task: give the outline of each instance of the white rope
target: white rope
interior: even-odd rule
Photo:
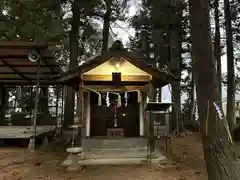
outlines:
[[[106,98],[106,102],[108,108],[110,105],[109,92],[107,92]]]
[[[128,92],[125,92],[124,96],[125,100],[125,107],[127,107],[128,103]]]

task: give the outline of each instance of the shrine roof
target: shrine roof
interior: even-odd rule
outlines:
[[[153,79],[163,86],[172,82],[176,80],[176,79],[171,72],[166,69],[161,69],[156,67],[151,64],[148,63],[149,60],[141,54],[136,52],[131,52],[124,48],[120,47],[114,47],[114,44],[107,52],[103,54],[90,59],[85,63],[75,68],[71,68],[67,71],[62,73],[54,78],[58,78],[62,81],[66,81],[75,78],[81,74],[82,74],[95,68],[105,62],[113,58],[122,58],[134,65],[140,69],[146,72],[154,77]]]

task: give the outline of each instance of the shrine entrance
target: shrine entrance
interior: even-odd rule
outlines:
[[[137,92],[128,93],[127,102],[124,96],[124,92],[121,96],[121,106],[118,106],[117,101],[118,97],[114,94],[108,94],[108,102],[105,100],[108,93],[103,93],[104,98],[101,106],[97,105],[98,101],[98,97],[95,92],[90,94],[91,104],[91,125],[90,136],[93,137],[114,137],[114,134],[109,133],[119,133],[115,136],[122,137],[140,137],[139,108],[139,104],[137,100]]]
[[[174,81],[175,77],[164,69],[156,68],[150,64],[148,59],[137,52],[131,52],[123,47],[121,41],[115,41],[110,49],[106,53],[88,60],[80,66],[63,73],[61,81],[66,81],[78,91],[78,96],[76,112],[76,124],[78,123],[83,126],[81,130],[83,153],[81,164],[87,165],[89,161],[101,163],[109,161],[117,163],[126,164],[135,162],[141,163],[152,159],[150,145],[149,135],[152,130],[153,123],[149,123],[148,119],[145,118],[144,109],[145,105],[150,101],[154,101],[154,88],[160,88]],[[154,154],[156,162],[158,162],[166,157],[156,151]]]

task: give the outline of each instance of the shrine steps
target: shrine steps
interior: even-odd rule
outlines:
[[[125,149],[136,148],[140,148],[147,147],[148,141],[148,139],[146,138],[88,138],[83,140],[83,146],[85,150],[98,149]]]
[[[107,165],[136,164],[143,164],[149,161],[149,154],[147,146],[148,142],[147,138],[118,138],[112,139],[96,138],[92,139],[84,139],[83,144],[83,148],[84,150],[79,161],[79,164],[86,165],[98,165],[103,164]],[[166,160],[166,158],[160,151],[156,151],[151,154],[151,163],[157,163]]]
[[[80,165],[134,165],[145,164],[149,162],[147,158],[111,158],[113,159],[107,158],[109,159],[103,158],[99,158],[101,159],[87,159],[79,160],[78,163]],[[157,164],[161,162],[166,161],[166,159],[158,159],[154,158],[151,160],[151,164]]]

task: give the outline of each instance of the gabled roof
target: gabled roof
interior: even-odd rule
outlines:
[[[15,41],[13,42],[0,42],[0,84],[20,85],[21,84],[34,84],[36,83],[38,64],[37,62],[30,62],[28,59],[28,54],[33,50],[37,51],[40,56],[40,79],[41,83],[50,83],[47,78],[60,73],[62,70],[54,59],[54,54],[52,51],[48,50],[48,46],[40,44],[29,42],[25,42]]]
[[[76,68],[71,69],[66,72],[62,73],[60,79],[63,81],[69,80],[74,78],[80,74],[82,74],[92,69],[93,69],[112,58],[122,58],[126,60],[140,69],[144,71],[153,76],[153,79],[157,80],[162,82],[158,84],[160,84],[165,85],[170,83],[175,79],[173,75],[165,70],[162,70],[158,68],[156,68],[152,65],[147,63],[147,59],[143,56],[138,53],[134,52],[130,52],[125,49],[115,49],[111,48],[109,51],[102,55],[100,55],[89,60],[87,62],[80,66]]]

